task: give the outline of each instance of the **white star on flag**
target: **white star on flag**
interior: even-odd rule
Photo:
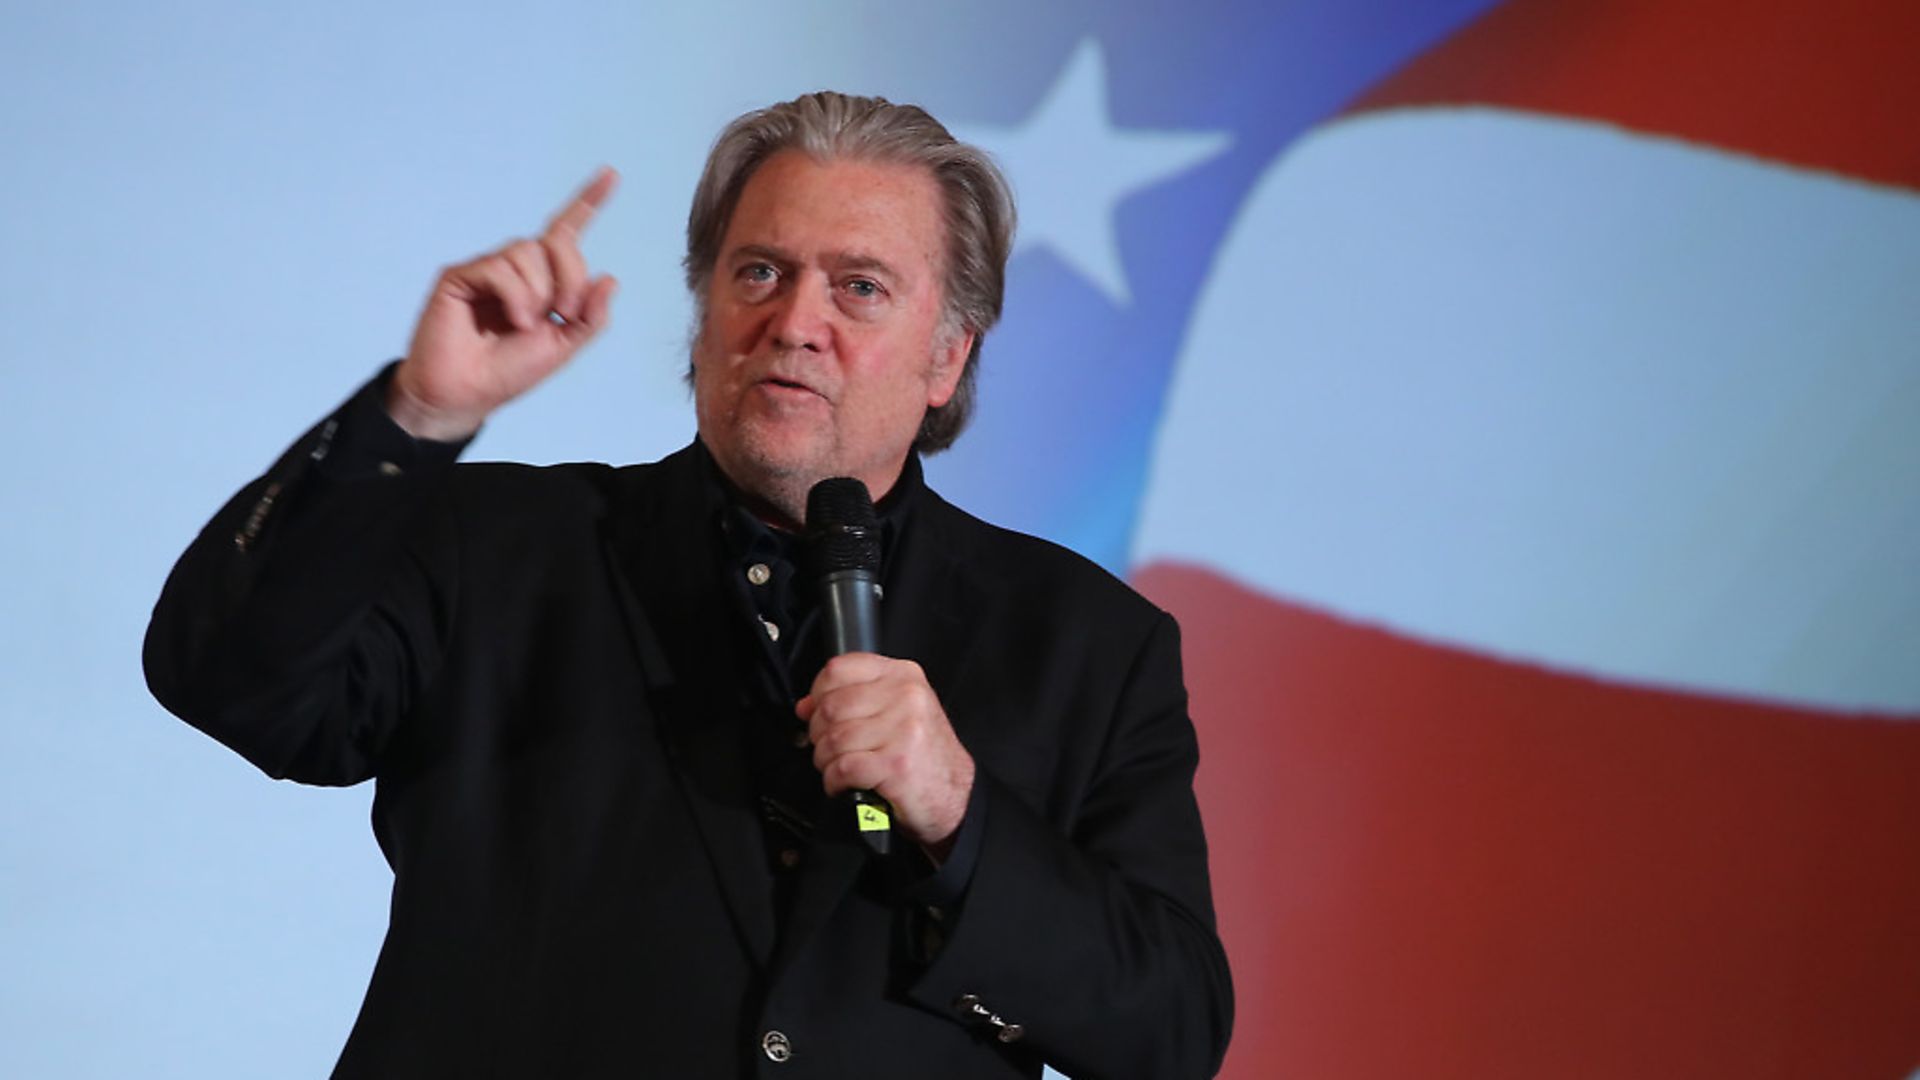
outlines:
[[[1118,205],[1133,193],[1172,178],[1223,152],[1231,142],[1230,133],[1124,129],[1114,126],[1107,111],[1105,58],[1097,41],[1086,38],[1075,49],[1058,79],[1022,125],[1014,128],[968,128],[956,134],[992,153],[1014,185],[1021,214],[1014,255],[1043,244],[1104,292],[1117,305],[1126,306],[1131,299],[1114,220]]]

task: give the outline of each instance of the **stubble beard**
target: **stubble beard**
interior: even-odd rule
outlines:
[[[771,431],[768,417],[742,414],[749,407],[737,398],[721,407],[727,411],[707,424],[708,404],[702,401],[697,376],[694,388],[696,412],[703,441],[723,473],[752,511],[772,524],[796,530],[804,525],[808,494],[818,481],[837,474],[830,463],[836,458],[832,431],[814,431],[797,443],[792,432]]]
[[[808,495],[814,485],[832,473],[817,464],[786,460],[771,451],[764,433],[748,429],[731,449],[739,452],[735,461],[722,468],[753,510],[763,518],[774,517],[773,523],[797,530],[804,525]]]

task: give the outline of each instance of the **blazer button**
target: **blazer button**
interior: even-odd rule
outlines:
[[[762,1036],[761,1047],[767,1058],[776,1063],[782,1063],[791,1059],[793,1053],[791,1041],[785,1034],[777,1030],[769,1030]]]
[[[1003,1043],[1012,1043],[1024,1036],[1024,1026],[1008,1022],[988,1008],[976,994],[964,994],[954,1000],[953,1007],[957,1013],[968,1019],[986,1022],[994,1028],[997,1040]]]

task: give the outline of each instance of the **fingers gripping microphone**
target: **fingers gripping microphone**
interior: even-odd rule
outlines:
[[[841,477],[821,480],[810,489],[806,517],[806,549],[810,572],[817,581],[828,656],[851,652],[879,652],[879,608],[882,555],[879,521],[866,486],[857,479]],[[889,849],[892,811],[884,799],[872,791],[851,792],[859,832],[872,851],[884,855]]]

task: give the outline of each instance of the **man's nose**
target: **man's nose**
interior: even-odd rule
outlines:
[[[831,285],[821,277],[802,273],[776,301],[778,306],[773,313],[769,329],[773,345],[783,350],[823,351],[830,342],[832,306],[828,291]]]

